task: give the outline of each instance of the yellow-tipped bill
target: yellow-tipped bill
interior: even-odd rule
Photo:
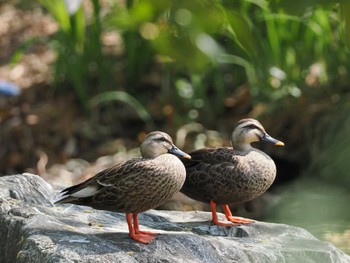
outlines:
[[[179,149],[174,145],[169,151],[169,153],[170,153],[182,158],[191,159],[191,156]]]
[[[284,143],[283,142],[276,139],[272,137],[266,133],[261,137],[262,142],[263,141],[268,142],[273,144],[277,146],[284,146]]]
[[[279,141],[274,144],[277,146],[284,146],[285,144],[281,141]]]

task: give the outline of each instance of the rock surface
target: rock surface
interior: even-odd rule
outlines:
[[[23,263],[86,262],[208,262],[212,263],[233,262],[318,262],[350,262],[350,257],[331,244],[319,240],[303,229],[286,225],[258,222],[254,224],[229,228],[214,226],[209,223],[210,213],[204,212],[150,211],[139,215],[142,229],[151,229],[161,234],[147,246],[136,242],[128,237],[127,229],[124,214],[95,210],[88,207],[72,205],[65,205],[53,206],[50,201],[54,198],[55,193],[50,186],[38,176],[26,174],[24,175],[6,176],[0,178],[0,263]]]

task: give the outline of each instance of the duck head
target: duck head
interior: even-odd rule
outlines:
[[[277,146],[284,146],[284,143],[278,140],[273,138],[267,134],[264,128],[261,123],[254,119],[246,118],[248,119],[243,119],[238,122],[232,134],[231,140],[232,146],[236,149],[243,150],[247,150],[252,147],[249,145],[253,142],[265,141],[273,144]]]
[[[140,147],[141,154],[143,158],[155,158],[159,156],[160,155],[168,153],[173,154],[179,157],[186,158],[190,159],[191,157],[187,154],[176,147],[173,142],[171,137],[166,133],[159,131],[153,131],[146,136]]]

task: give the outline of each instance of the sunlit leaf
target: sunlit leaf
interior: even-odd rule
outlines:
[[[256,40],[253,35],[252,30],[252,28],[245,17],[237,11],[231,10],[227,12],[227,21],[228,19],[230,25],[230,29],[229,29],[238,45],[250,55],[254,55],[256,51],[256,48],[255,44]]]
[[[292,1],[288,0],[272,0],[271,2],[271,6],[274,10],[283,9],[287,12],[291,14],[300,15],[304,13],[308,8],[314,8],[318,6],[322,6],[327,7],[332,6],[336,3],[334,0],[296,0]],[[337,2],[344,1],[348,1],[346,0],[338,0]]]
[[[170,30],[163,29],[160,33],[158,38],[153,41],[153,44],[161,55],[168,56],[186,67],[196,71],[198,70],[202,70],[210,63],[211,59],[201,51],[197,46],[194,40],[188,36],[179,36],[172,34]]]
[[[62,30],[67,32],[71,31],[70,16],[68,12],[64,1],[62,0],[39,0],[39,1],[50,13],[58,23],[60,27]]]

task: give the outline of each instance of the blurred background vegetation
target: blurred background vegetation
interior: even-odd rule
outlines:
[[[17,83],[23,90],[22,94],[13,98],[1,98],[1,139],[3,148],[0,152],[2,174],[21,172],[28,169],[50,179],[56,170],[47,170],[45,165],[53,167],[58,163],[69,163],[63,176],[69,173],[81,178],[81,169],[87,165],[83,160],[94,161],[98,156],[124,153],[137,146],[145,133],[153,129],[163,130],[177,138],[179,146],[189,150],[197,147],[227,145],[234,123],[241,118],[247,116],[259,119],[271,135],[285,141],[286,147],[282,150],[259,145],[275,159],[278,169],[278,177],[271,193],[274,198],[267,202],[262,212],[252,204],[239,208],[242,215],[252,215],[258,218],[304,226],[317,235],[336,243],[344,249],[350,252],[350,214],[346,204],[349,199],[350,164],[347,160],[350,150],[350,120],[349,116],[350,66],[350,2],[325,0],[242,0],[238,1],[218,0],[166,0],[84,1],[41,0],[37,1],[0,1],[1,15],[4,22],[10,5],[24,14],[31,12],[46,21],[40,32],[23,36],[23,31],[9,32],[7,47],[5,39],[6,26],[0,27],[1,44],[8,49],[0,58],[4,70],[0,72],[0,78]],[[20,75],[12,74],[30,54],[37,54],[42,50],[49,52],[47,76],[28,85],[22,82]],[[72,159],[81,157],[76,168],[71,168]],[[127,156],[115,155],[113,161]],[[38,67],[29,63],[29,68]]]

